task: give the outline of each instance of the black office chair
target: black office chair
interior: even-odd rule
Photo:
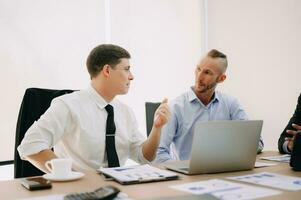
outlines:
[[[145,103],[146,117],[146,124],[147,132],[147,136],[149,136],[151,130],[153,125],[154,115],[154,114],[156,110],[159,106],[162,103],[158,102],[147,102]]]
[[[42,175],[44,173],[35,167],[30,163],[26,161],[21,160],[17,150],[17,148],[23,139],[25,134],[28,129],[35,121],[39,119],[42,114],[49,108],[51,102],[53,98],[66,94],[71,93],[75,90],[58,90],[35,88],[28,88],[25,92],[20,109],[16,129],[15,145],[14,158],[14,177],[17,178],[32,176]]]

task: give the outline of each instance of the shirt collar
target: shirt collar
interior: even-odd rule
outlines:
[[[188,92],[188,98],[189,102],[197,101],[201,102],[200,101],[196,95],[193,89],[193,85]],[[216,91],[215,91],[213,99],[211,100],[209,104],[212,103],[218,102],[220,99],[220,92]]]
[[[88,87],[88,92],[99,108],[104,109],[106,105],[111,104],[114,108],[115,103],[115,99],[114,99],[110,102],[106,102],[106,101],[95,89],[91,84]]]

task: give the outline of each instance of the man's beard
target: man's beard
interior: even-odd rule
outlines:
[[[217,84],[215,81],[214,83],[213,83],[209,85],[205,86],[205,88],[203,88],[197,92],[201,93],[205,93],[215,88]]]

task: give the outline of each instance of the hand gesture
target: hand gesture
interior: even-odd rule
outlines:
[[[286,132],[291,135],[293,136],[291,137],[284,138],[286,139],[287,142],[288,140],[288,148],[291,152],[293,149],[293,145],[295,137],[295,135],[299,132],[301,132],[301,126],[296,124],[292,124],[293,128],[297,129],[295,130],[297,131],[293,130],[287,130]]]
[[[170,117],[170,113],[167,103],[168,100],[165,98],[157,109],[154,115],[154,124],[155,128],[160,128],[165,124],[166,124]]]

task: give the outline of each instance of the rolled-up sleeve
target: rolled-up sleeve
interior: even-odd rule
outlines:
[[[21,143],[17,149],[21,158],[21,159],[25,159],[25,155],[26,156],[32,155],[38,153],[43,150],[52,148],[64,134],[65,129],[70,123],[71,118],[68,107],[59,99],[54,99],[49,109],[41,116],[39,120],[34,123],[27,131]]]
[[[129,130],[128,131],[130,134],[130,159],[142,164],[149,163],[149,161],[144,157],[142,149],[142,145],[146,140],[146,135],[143,135],[139,130],[137,121],[133,112],[129,107],[128,110],[128,125]]]
[[[173,141],[173,139],[176,133],[177,125],[177,120],[175,111],[171,110],[171,116],[169,121],[168,122],[162,129],[161,137],[160,142],[158,149],[157,154],[155,161],[155,162],[160,163],[165,162],[169,160],[172,160],[171,154],[170,150],[171,151],[170,147]]]

